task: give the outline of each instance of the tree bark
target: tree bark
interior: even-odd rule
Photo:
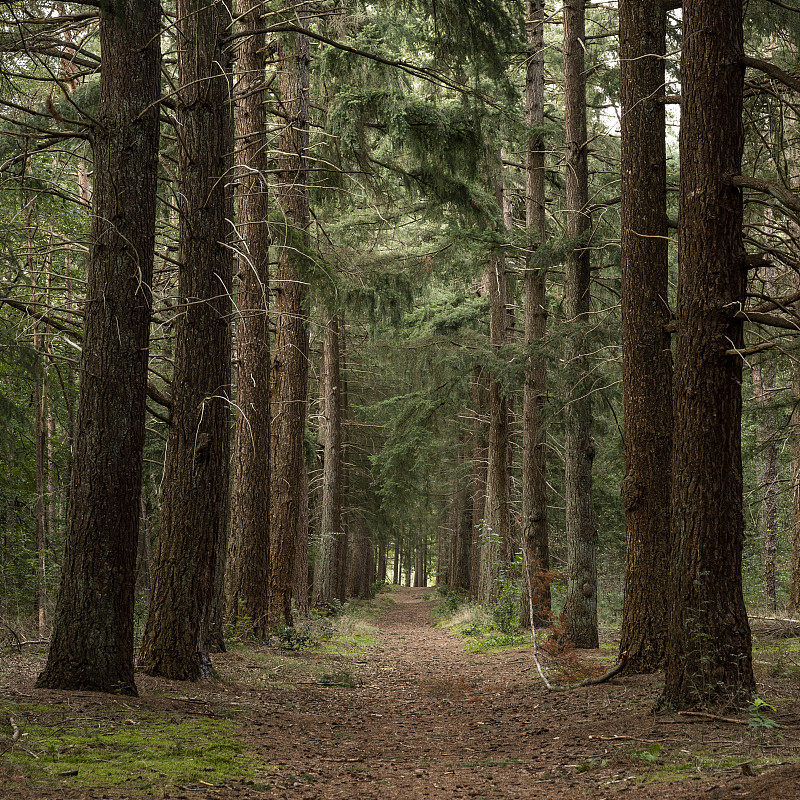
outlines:
[[[472,467],[472,542],[470,552],[470,590],[473,597],[477,598],[479,593],[480,573],[482,556],[480,544],[481,524],[484,518],[486,498],[487,459],[485,413],[488,404],[487,393],[483,380],[484,376],[480,367],[474,367],[472,373],[472,382],[471,389],[473,412],[473,423],[472,430],[473,444]]]
[[[268,151],[266,133],[265,97],[266,35],[258,32],[242,39],[238,49],[236,95],[237,99],[236,134],[242,146],[236,157],[241,163],[237,171],[238,213],[238,311],[236,335],[237,375],[237,410],[233,451],[233,480],[231,526],[226,577],[226,614],[231,620],[244,617],[255,636],[267,636],[267,586],[269,558],[270,395],[269,294]],[[263,5],[259,0],[239,0],[240,31],[259,30]]]
[[[676,709],[737,705],[748,700],[754,689],[750,631],[743,599],[741,570],[744,535],[741,455],[742,359],[725,351],[743,346],[742,321],[731,316],[730,309],[744,303],[747,276],[742,238],[742,193],[730,180],[740,173],[743,147],[742,0],[684,0],[683,11],[681,162],[679,225],[679,278],[675,367],[670,606],[663,705]]]
[[[566,232],[573,245],[566,262],[565,314],[570,330],[567,339],[565,369],[569,394],[565,410],[565,476],[567,567],[567,593],[563,613],[566,637],[578,648],[594,648],[598,647],[597,612],[597,535],[592,502],[592,467],[595,449],[591,434],[592,422],[591,385],[588,380],[590,369],[585,353],[589,327],[590,295],[590,252],[587,246],[591,223],[588,207],[588,177],[586,105],[585,40],[585,9],[583,0],[564,0],[564,60],[566,151]]]
[[[664,105],[666,13],[662,0],[620,0],[622,178],[621,229],[623,381],[626,473],[622,487],[627,539],[624,600],[620,652],[628,652],[626,671],[642,673],[655,671],[663,665],[667,621],[663,593],[669,574],[669,509],[672,437],[672,362],[670,338],[664,327],[670,318],[668,295],[668,234],[666,206],[666,158]]]
[[[230,61],[226,44],[232,17],[224,4],[208,5],[200,0],[178,0],[176,29],[180,91],[176,95],[179,125],[179,291],[181,306],[176,326],[176,346],[172,392],[173,404],[166,456],[160,528],[150,606],[138,663],[146,673],[176,680],[193,680],[214,674],[207,647],[220,537],[225,535],[229,473],[230,435],[232,250],[228,245],[233,217],[232,176],[233,129]]]
[[[324,452],[318,564],[315,570],[313,605],[320,606],[329,604],[336,598],[343,601],[345,597],[338,591],[337,580],[342,542],[345,537],[342,528],[341,498],[342,482],[342,436],[340,394],[341,384],[339,366],[339,328],[337,315],[325,312],[325,334],[321,380],[323,401],[323,432]]]
[[[527,59],[525,109],[525,119],[528,130],[526,148],[526,206],[527,250],[525,280],[525,344],[528,351],[526,366],[523,401],[522,503],[522,544],[526,576],[522,586],[520,620],[527,620],[530,612],[529,598],[533,591],[534,621],[537,625],[547,624],[551,616],[551,600],[549,576],[549,558],[544,410],[547,396],[546,356],[543,350],[547,321],[546,270],[536,264],[535,250],[547,241],[546,215],[544,114],[544,30],[545,0],[526,3]]]
[[[759,437],[762,460],[761,483],[763,494],[759,518],[762,542],[762,577],[764,601],[768,609],[774,613],[777,609],[776,564],[778,540],[778,499],[779,495],[778,472],[778,422],[776,412],[773,406],[776,376],[776,365],[773,357],[767,362],[754,365],[752,378],[756,405],[760,408]],[[768,285],[774,282],[767,280]]]
[[[278,264],[275,289],[277,326],[275,339],[271,394],[270,557],[268,591],[268,610],[270,627],[283,622],[291,624],[291,589],[292,567],[298,532],[302,473],[305,469],[304,446],[308,377],[309,342],[307,325],[308,315],[308,291],[305,274],[307,232],[310,222],[308,154],[309,140],[309,41],[307,36],[295,33],[284,36],[279,48],[280,95],[284,125],[279,136],[278,179],[277,200],[286,220],[278,250]],[[293,8],[292,15],[301,29],[308,26],[308,3],[300,2]]]
[[[70,502],[62,576],[48,660],[36,684],[45,688],[115,692],[135,695],[133,648],[134,587],[141,486],[154,241],[159,115],[157,103],[160,92],[160,7],[151,0],[119,0],[111,13],[106,6],[100,10],[100,38],[103,62],[97,120],[92,132],[95,179],[80,388]]]

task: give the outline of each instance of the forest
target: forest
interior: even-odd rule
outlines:
[[[487,624],[498,653],[525,653],[537,692],[630,686],[656,714],[728,725],[737,713],[757,729],[780,697],[764,685],[763,634],[790,661],[782,677],[798,682],[795,638],[800,636],[800,6],[782,0],[9,0],[0,7],[0,715],[10,718],[10,740],[20,742],[19,715],[1,704],[10,685],[55,701],[61,691],[108,693],[142,703],[156,685],[182,696],[222,680],[245,647],[301,653],[358,609],[403,630],[402,607],[423,639],[418,657],[434,662],[454,646],[448,638],[428,648],[422,610],[436,596],[436,619],[474,615],[457,633]],[[470,681],[488,680],[453,656],[445,688],[419,672],[418,688],[433,697],[472,698]]]

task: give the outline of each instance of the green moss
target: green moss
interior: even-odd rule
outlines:
[[[231,720],[197,717],[164,719],[163,715],[126,709],[115,716],[95,718],[73,719],[66,716],[64,709],[48,708],[47,717],[19,706],[10,709],[20,730],[20,739],[4,756],[4,770],[0,775],[0,783],[23,776],[30,785],[46,787],[113,787],[146,793],[160,787],[182,784],[202,783],[212,786],[232,780],[240,780],[254,775],[253,758],[236,738],[238,724]]]

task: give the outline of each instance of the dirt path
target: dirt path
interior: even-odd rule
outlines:
[[[232,718],[243,725],[243,738],[261,765],[257,778],[213,787],[208,784],[172,787],[159,796],[174,798],[254,798],[388,800],[478,798],[672,798],[800,798],[800,769],[789,761],[800,756],[800,703],[789,699],[778,708],[779,731],[756,732],[744,726],[700,718],[668,718],[652,714],[658,678],[633,677],[568,692],[547,692],[537,677],[529,650],[486,654],[467,654],[463,641],[432,625],[430,590],[398,589],[382,602],[383,611],[377,624],[378,645],[367,655],[341,656],[300,652],[283,669],[267,668],[256,652],[236,650],[216,659],[225,680],[184,685],[137,676],[141,697],[124,703],[179,718],[187,714]],[[75,692],[66,700],[71,714],[119,720],[119,697]],[[23,697],[64,704],[64,693],[47,693],[31,689],[36,663],[29,663],[30,675],[0,673],[0,698]],[[31,790],[19,785],[7,796],[27,800],[50,798],[88,799],[133,797],[117,790]],[[762,763],[766,757],[785,765],[752,772],[745,762]],[[334,685],[322,685],[317,675],[325,674]]]
[[[623,792],[634,798],[748,797],[760,779],[745,777],[735,765],[752,757],[752,745],[741,727],[703,720],[673,723],[648,712],[658,691],[651,678],[631,678],[612,684],[559,693],[546,692],[537,678],[528,651],[475,655],[465,653],[463,642],[431,624],[430,603],[423,601],[424,590],[399,589],[378,623],[380,644],[366,663],[360,665],[360,687],[316,689],[295,698],[296,709],[262,721],[255,747],[261,741],[265,758],[280,768],[270,779],[280,795],[293,798],[542,798],[607,797]],[[641,783],[641,775],[656,776],[675,751],[685,780]],[[698,739],[703,740],[703,758],[727,758],[725,769],[698,769],[689,753]],[[800,784],[796,774],[788,776],[789,797],[800,797]],[[778,784],[771,781],[770,798],[782,797]],[[795,725],[790,734],[796,745],[798,731]]]

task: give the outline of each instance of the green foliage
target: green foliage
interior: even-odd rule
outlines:
[[[748,714],[748,727],[751,729],[773,729],[779,727],[778,723],[768,715],[768,712],[776,713],[776,707],[757,697],[753,699],[747,710]]]
[[[270,643],[277,645],[280,649],[294,651],[304,650],[313,647],[316,643],[309,628],[298,628],[282,623],[269,635]]]

